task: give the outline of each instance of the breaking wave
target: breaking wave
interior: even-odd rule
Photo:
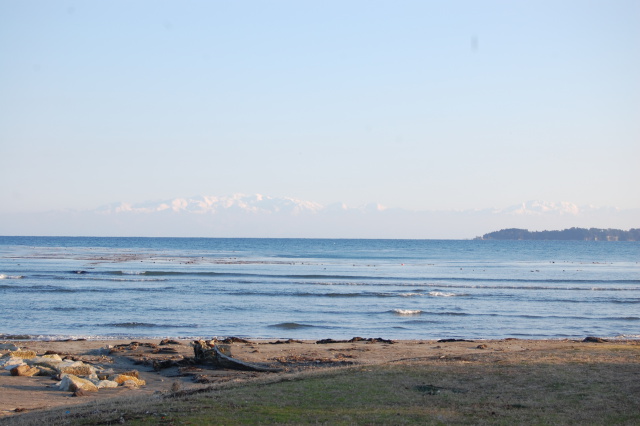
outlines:
[[[432,291],[428,293],[429,296],[436,297],[449,297],[458,296],[454,293],[449,293],[436,291]]]
[[[422,314],[423,311],[419,310],[399,309],[393,309],[395,310],[390,311],[396,315],[405,316],[411,316],[418,315]]]

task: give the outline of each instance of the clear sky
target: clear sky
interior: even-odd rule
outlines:
[[[640,208],[640,1],[283,1],[44,1],[0,0],[0,212],[26,212],[56,209],[89,209],[113,202],[134,202],[196,195],[263,194],[294,197],[326,204],[341,201],[353,206],[375,201],[388,206],[419,210],[502,207],[533,199],[630,208]]]

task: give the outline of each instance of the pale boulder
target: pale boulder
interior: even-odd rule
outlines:
[[[10,370],[19,365],[26,365],[26,364],[23,359],[19,358],[7,358],[0,364],[4,369],[9,370]]]
[[[58,354],[45,354],[38,358],[47,359],[48,359],[56,361],[62,361],[62,357]]]
[[[140,387],[136,381],[132,380],[127,380],[122,383],[122,386],[127,388],[130,389],[137,389]]]
[[[19,349],[16,345],[9,343],[4,343],[0,344],[0,350],[4,350],[15,351]]]
[[[116,388],[120,385],[117,382],[109,380],[101,380],[97,382],[96,385],[98,389],[109,388]]]
[[[98,387],[90,381],[85,379],[80,378],[76,376],[69,374],[64,377],[58,386],[59,386],[60,390],[66,391],[70,391],[74,392],[78,390],[89,391],[98,391]]]
[[[46,366],[51,368],[55,368],[63,362],[62,358],[56,354],[54,355],[48,355],[38,356],[34,358],[30,359],[26,361],[29,365],[36,366]]]

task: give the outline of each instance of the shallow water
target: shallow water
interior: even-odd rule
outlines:
[[[18,334],[42,337],[161,337],[236,336],[260,338],[350,338],[355,336],[400,339],[468,338],[557,338],[590,336],[640,338],[640,242],[371,240],[132,238],[16,237],[0,237],[0,335]]]

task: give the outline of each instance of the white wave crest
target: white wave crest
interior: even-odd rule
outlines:
[[[370,285],[370,283],[354,282],[315,282],[314,285],[333,286],[333,285],[348,286],[365,286]]]
[[[421,293],[417,293],[413,292],[414,293],[402,293],[398,295],[401,297],[413,297],[422,296],[425,294]]]
[[[159,279],[161,278],[155,279],[148,279],[142,278],[138,279],[130,278],[110,278],[112,279],[108,279],[105,281],[109,281],[130,282],[151,282],[168,281],[168,279]],[[98,279],[96,280],[101,281],[106,280],[104,279]]]
[[[420,310],[398,309],[394,309],[392,312],[397,315],[406,316],[419,315],[423,312]]]
[[[429,292],[428,295],[434,297],[452,297],[457,295],[454,293],[448,293],[444,292],[432,291],[433,292]]]
[[[25,277],[21,275],[13,276],[4,274],[0,274],[0,279],[21,279]]]

